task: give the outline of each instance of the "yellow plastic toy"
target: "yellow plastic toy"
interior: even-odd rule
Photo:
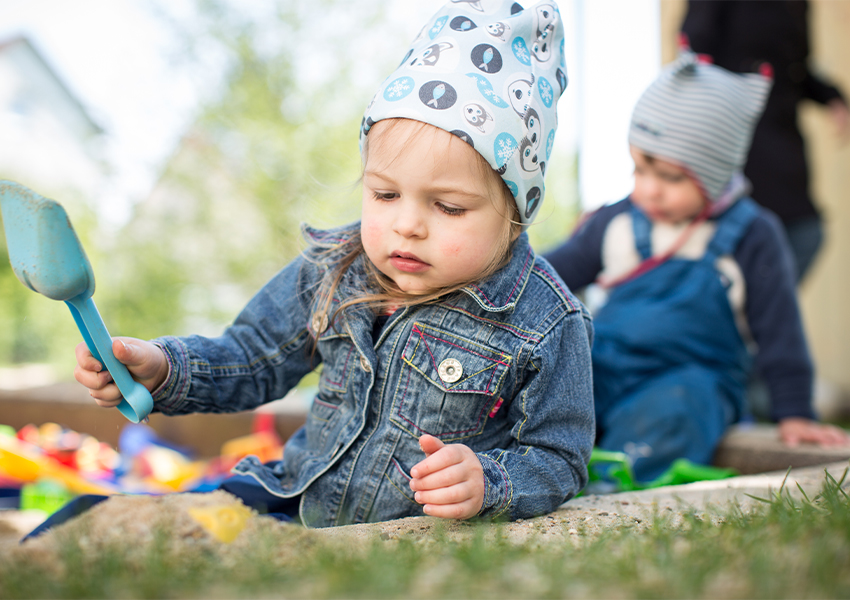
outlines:
[[[0,472],[11,478],[26,482],[31,482],[44,478],[49,478],[60,481],[72,492],[78,494],[92,494],[109,495],[116,494],[118,490],[106,484],[93,482],[86,479],[73,469],[42,455],[29,444],[13,437],[0,435]]]
[[[190,507],[188,511],[191,517],[196,521],[208,532],[221,542],[228,543],[232,542],[244,528],[252,513],[246,506],[238,503],[201,507]]]

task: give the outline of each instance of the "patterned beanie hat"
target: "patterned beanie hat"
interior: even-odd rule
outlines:
[[[743,168],[755,128],[763,109],[773,81],[767,74],[736,74],[702,60],[693,52],[683,51],[677,60],[670,64],[644,92],[634,108],[629,129],[629,143],[647,154],[678,164],[690,171],[709,200],[717,201],[736,174]]]
[[[360,136],[361,152],[367,134],[374,123],[387,118],[407,118],[427,123],[458,136],[479,152],[500,175],[514,196],[523,224],[527,225],[533,221],[544,196],[544,173],[551,154],[557,124],[556,105],[567,84],[563,52],[564,36],[560,14],[554,0],[543,0],[526,10],[513,0],[451,0],[428,21],[395,71],[384,81],[364,114]]]

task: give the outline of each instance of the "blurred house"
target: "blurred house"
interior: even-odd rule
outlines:
[[[0,178],[16,180],[45,195],[72,190],[87,198],[93,198],[104,180],[107,168],[102,156],[102,130],[58,74],[26,37],[17,37],[0,41]]]

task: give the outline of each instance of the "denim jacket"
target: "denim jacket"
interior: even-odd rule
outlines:
[[[463,443],[477,453],[485,473],[485,494],[481,517],[525,518],[551,511],[584,488],[595,431],[590,353],[592,330],[590,315],[545,260],[535,255],[524,232],[514,244],[511,261],[494,275],[434,303],[398,309],[373,339],[374,311],[359,304],[339,313],[330,324],[316,293],[329,270],[312,248],[282,270],[257,294],[220,338],[166,337],[155,340],[165,351],[171,367],[167,381],[154,393],[155,409],[167,414],[245,411],[282,397],[321,362],[320,382],[305,423],[286,443],[282,462],[268,467],[252,456],[241,461],[233,471],[255,477],[270,493],[283,497],[300,497],[300,516],[305,525],[316,527],[385,520],[423,514],[409,486],[409,469],[425,457],[418,445],[418,437],[428,432],[446,443]],[[334,305],[369,288],[363,254],[346,271],[332,300]],[[359,224],[326,231],[306,230],[314,242],[344,244]]]

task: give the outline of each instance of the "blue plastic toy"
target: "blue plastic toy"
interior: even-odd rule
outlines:
[[[66,302],[91,353],[111,374],[123,397],[117,409],[131,421],[137,424],[149,414],[154,405],[149,390],[132,378],[125,366],[114,357],[111,338],[92,299],[95,287],[94,275],[88,259],[62,206],[54,201],[42,197],[20,184],[10,181],[0,181],[0,210],[2,214],[9,257],[13,270],[20,281],[30,289],[52,299]]]

